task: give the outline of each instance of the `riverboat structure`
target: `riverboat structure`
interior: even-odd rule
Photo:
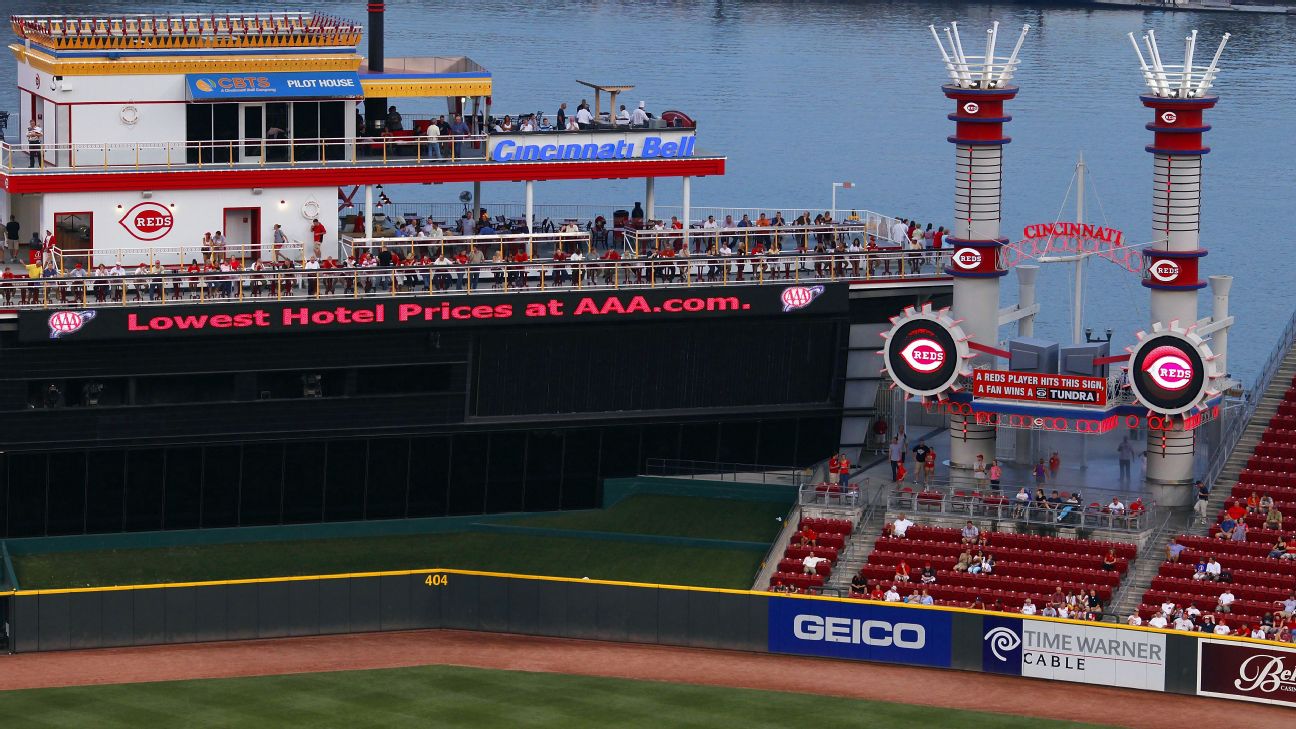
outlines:
[[[494,130],[495,78],[468,57],[386,58],[382,50],[383,3],[369,3],[369,54],[360,55],[361,24],[316,13],[38,16],[12,17],[20,106],[0,151],[0,218],[17,224],[23,246],[0,283],[0,537],[458,515],[597,506],[601,479],[641,473],[648,459],[802,466],[876,446],[876,418],[893,405],[877,355],[890,316],[908,306],[950,304],[952,285],[942,254],[894,250],[890,217],[862,212],[836,223],[726,228],[726,211],[692,206],[690,180],[725,173],[725,157],[706,150],[697,121],[678,111],[624,125],[600,106],[629,87],[590,83],[597,104],[581,128],[568,131],[536,116],[526,130]],[[534,188],[550,180],[643,179],[645,211],[540,216]],[[414,237],[397,235],[403,211],[387,197],[393,186],[443,183],[472,188],[458,203],[422,206]],[[679,180],[681,227],[655,227],[657,181]],[[518,183],[527,202],[507,211],[481,199],[481,182]],[[420,104],[446,116],[451,132],[430,140],[433,115],[392,124],[387,109]]]

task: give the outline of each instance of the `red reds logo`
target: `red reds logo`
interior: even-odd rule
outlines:
[[[65,310],[56,312],[50,315],[48,321],[50,332],[50,338],[54,339],[77,332],[96,316],[96,312],[92,310],[78,311]]]
[[[792,286],[784,289],[781,295],[781,301],[783,305],[783,311],[787,312],[804,308],[824,292],[824,286],[818,286],[808,287],[804,286]]]
[[[1194,374],[1192,365],[1178,348],[1168,345],[1158,347],[1147,354],[1144,361],[1150,363],[1145,365],[1143,369],[1154,382],[1162,388],[1171,391],[1177,391],[1187,387],[1190,383]]]
[[[1174,124],[1177,120],[1177,114],[1172,111],[1167,111],[1162,113],[1161,118],[1164,123],[1169,124]]]
[[[1163,283],[1169,283],[1175,281],[1178,277],[1180,271],[1180,267],[1178,263],[1172,260],[1161,259],[1154,262],[1149,268],[1150,274],[1154,279]]]
[[[931,373],[940,368],[945,363],[945,351],[938,343],[931,339],[923,338],[913,341],[901,350],[900,355],[910,368],[921,373]]]
[[[119,222],[132,236],[140,240],[149,241],[157,240],[164,237],[171,232],[174,222],[172,213],[169,208],[155,202],[144,202],[128,210]]]
[[[963,107],[964,111],[968,114],[972,114],[973,115],[979,112],[979,105],[974,102],[967,102]]]
[[[981,265],[983,257],[981,251],[973,248],[960,248],[953,255],[953,262],[960,268],[966,270],[973,270],[977,268]]]

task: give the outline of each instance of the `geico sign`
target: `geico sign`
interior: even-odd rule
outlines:
[[[926,645],[926,630],[922,625],[911,623],[895,623],[879,620],[864,620],[836,617],[823,617],[816,615],[798,614],[794,621],[794,636],[801,640],[865,645],[879,647],[893,646],[906,649],[919,650]]]

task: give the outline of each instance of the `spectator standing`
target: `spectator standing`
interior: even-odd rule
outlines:
[[[26,136],[28,147],[29,165],[29,169],[43,165],[42,145],[44,132],[37,119],[33,118],[29,122],[26,132]]]
[[[566,110],[568,105],[564,102],[560,104],[556,117],[556,123],[555,128],[559,130],[565,130],[567,127],[567,115]]]
[[[926,485],[927,481],[924,465],[930,448],[926,445],[924,441],[920,440],[913,450],[915,457],[915,463],[920,467],[916,474],[916,482]]]
[[[984,455],[978,454],[975,462],[973,466],[973,474],[975,486],[979,490],[983,490],[986,484],[988,476]]]
[[[891,467],[893,482],[899,482],[899,477],[898,469],[903,459],[904,451],[898,437],[893,437],[889,449],[889,459]]]
[[[1198,480],[1195,484],[1197,500],[1193,507],[1199,521],[1205,522],[1209,504],[1210,496],[1210,490],[1202,481]]]
[[[386,131],[398,131],[403,130],[403,118],[394,105],[389,107],[385,123],[385,127]]]
[[[6,242],[9,262],[15,263],[19,263],[18,253],[19,249],[21,225],[12,214],[5,226]]]
[[[1048,462],[1051,480],[1056,481],[1057,475],[1060,468],[1060,459],[1059,455],[1056,451],[1051,454]]]
[[[428,159],[439,159],[441,155],[440,150],[439,138],[441,134],[441,129],[435,122],[428,125],[424,132],[426,147],[426,155]]]
[[[635,111],[631,115],[629,124],[633,127],[644,127],[648,126],[648,116],[645,110],[645,101],[640,101]]]
[[[999,492],[1001,488],[1002,468],[998,460],[996,459],[991,462],[989,470],[989,476],[990,488],[996,492]]]
[[[317,217],[312,222],[311,228],[313,243],[313,249],[314,257],[318,259],[322,254],[322,245],[326,230]]]
[[[1123,437],[1121,442],[1118,446],[1117,451],[1120,473],[1120,478],[1127,481],[1130,477],[1130,468],[1134,453],[1133,449],[1129,441],[1128,437]]]

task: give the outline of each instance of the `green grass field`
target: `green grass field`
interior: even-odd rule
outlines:
[[[751,550],[692,547],[570,537],[460,532],[456,533],[75,552],[14,555],[15,572],[23,589],[37,589],[218,580],[412,569],[435,567],[739,589],[749,588],[763,554]],[[684,497],[642,495],[629,498],[606,510],[525,517],[509,523],[555,529],[768,542],[776,536],[786,505]]]
[[[797,694],[588,677],[436,666],[414,668],[0,692],[0,713],[7,728],[202,727],[462,727],[692,727],[696,728],[818,726],[884,727],[890,729],[953,727],[1055,729],[1095,725]]]

